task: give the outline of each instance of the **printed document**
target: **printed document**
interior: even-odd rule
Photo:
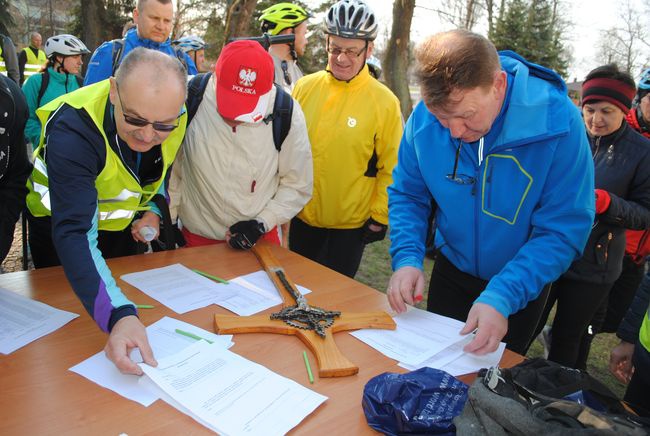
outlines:
[[[60,328],[78,316],[77,314],[57,309],[41,302],[36,301],[5,289],[0,288],[0,353],[8,354]]]
[[[282,303],[281,297],[265,271],[259,271],[229,280],[229,284],[219,283],[203,276],[180,264],[176,264],[168,266],[124,275],[120,278],[180,314],[212,304],[216,304],[241,316],[248,316],[262,311]],[[298,290],[304,294],[312,292],[298,285]]]
[[[415,366],[435,355],[463,338],[459,333],[465,323],[456,320],[416,308],[411,307],[408,311],[393,317],[397,325],[396,330],[361,329],[350,334],[389,357],[405,364]]]
[[[113,391],[124,397],[137,402],[147,407],[159,398],[158,391],[151,392],[147,387],[140,384],[138,376],[122,374],[106,356],[102,351],[69,369],[103,387]],[[165,317],[147,327],[147,336],[157,361],[164,357],[172,355],[195,343],[197,339],[177,333],[176,329],[213,342],[215,346],[226,349],[232,346],[232,335],[218,335],[195,326],[169,317]],[[131,359],[136,362],[143,362],[138,349],[134,349],[131,354]]]
[[[146,375],[166,394],[163,399],[205,426],[222,435],[284,435],[324,402],[327,398],[234,353],[203,341],[198,342],[174,355],[159,360],[156,368],[140,364]]]

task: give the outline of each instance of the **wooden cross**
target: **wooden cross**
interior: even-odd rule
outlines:
[[[332,326],[326,329],[324,337],[319,336],[315,331],[302,329],[291,326],[280,320],[272,319],[267,315],[259,315],[243,317],[231,315],[215,315],[215,329],[218,334],[252,333],[263,332],[298,336],[313,353],[317,358],[320,377],[339,377],[353,375],[358,373],[359,368],[345,357],[338,348],[333,337],[333,333],[366,328],[373,328],[394,330],[396,325],[393,319],[384,311],[364,313],[349,313],[343,312],[335,320]],[[283,308],[295,305],[293,296],[287,291],[278,277],[277,271],[282,271],[286,280],[295,289],[294,283],[288,276],[270,250],[264,243],[257,243],[252,250],[278,290],[283,301]]]

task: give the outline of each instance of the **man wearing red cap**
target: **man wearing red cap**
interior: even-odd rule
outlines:
[[[312,195],[312,164],[311,151],[303,114],[298,104],[294,104],[288,133],[278,152],[274,143],[272,118],[277,90],[273,85],[274,67],[272,57],[255,41],[235,41],[225,46],[217,62],[214,74],[209,80],[196,114],[189,125],[180,156],[175,166],[180,185],[173,201],[180,202],[178,214],[183,227],[183,234],[189,246],[207,245],[226,241],[234,248],[249,249],[261,238],[280,244],[277,226],[288,221],[297,214]]]

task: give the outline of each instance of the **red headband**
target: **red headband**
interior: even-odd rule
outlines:
[[[582,88],[582,105],[594,101],[605,101],[613,104],[620,108],[626,114],[631,107],[632,101],[636,92],[635,88],[619,80],[608,78],[594,78],[583,83]]]

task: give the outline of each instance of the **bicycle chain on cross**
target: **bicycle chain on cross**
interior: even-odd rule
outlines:
[[[271,314],[271,319],[278,319],[293,327],[305,330],[312,330],[321,337],[325,338],[325,329],[329,328],[334,322],[335,318],[340,316],[341,311],[331,311],[309,305],[303,295],[298,292],[289,282],[281,269],[277,269],[272,271],[274,272],[283,286],[290,294],[295,299],[297,304],[293,306],[284,307],[278,312]]]

